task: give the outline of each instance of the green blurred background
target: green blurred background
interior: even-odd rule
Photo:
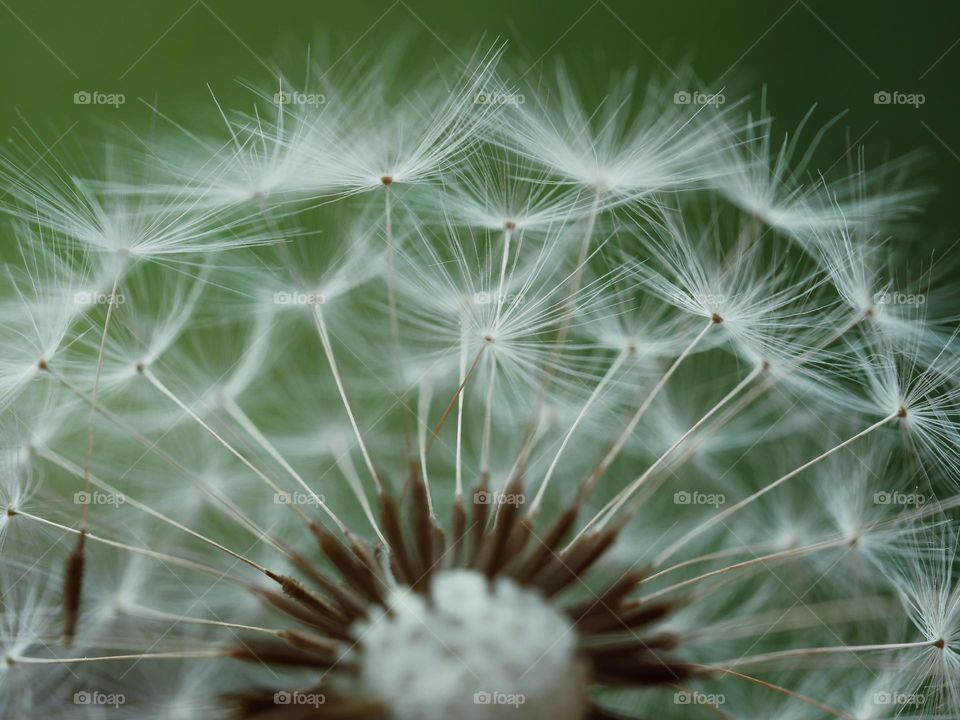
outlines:
[[[275,62],[290,60],[284,68],[302,67],[306,46],[323,33],[331,42],[333,57],[348,66],[399,39],[411,43],[402,73],[429,72],[435,63],[466,56],[478,43],[507,40],[507,61],[522,73],[552,72],[552,63],[560,57],[586,81],[605,88],[607,71],[631,67],[669,77],[666,69],[690,60],[698,76],[725,88],[728,99],[758,93],[765,84],[779,131],[791,130],[815,102],[814,127],[849,109],[818,151],[817,164],[826,168],[841,155],[848,137],[866,144],[868,164],[920,148],[927,156],[917,175],[937,190],[922,221],[922,241],[946,248],[958,239],[954,208],[960,180],[960,129],[956,80],[960,66],[960,3],[935,0],[907,3],[890,0],[676,0],[655,3],[644,0],[485,0],[478,2],[439,0],[356,0],[347,3],[312,0],[143,0],[136,2],[113,0],[0,0],[0,128],[7,143],[22,143],[25,135],[42,152],[94,146],[105,125],[136,135],[152,122],[149,102],[188,124],[193,116],[207,118],[212,107],[208,83],[222,102],[249,107],[250,95],[236,79],[266,80]],[[73,104],[74,92],[124,93],[127,102],[119,108]],[[875,92],[923,93],[925,101],[920,107],[873,104]]]

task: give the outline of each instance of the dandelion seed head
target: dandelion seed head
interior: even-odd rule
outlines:
[[[861,149],[850,150],[847,175],[817,166],[822,131],[777,137],[771,117],[744,112],[750,98],[688,102],[671,86],[626,73],[600,99],[564,69],[538,84],[498,66],[500,47],[419,76],[390,48],[361,63],[308,58],[305,77],[245,82],[251,102],[234,110],[212,92],[216,122],[183,125],[152,107],[164,129],[136,148],[111,139],[91,168],[63,160],[0,159],[1,205],[13,242],[0,246],[0,404],[4,433],[0,461],[0,717],[74,716],[76,686],[124,692],[118,717],[336,717],[358,719],[686,717],[699,710],[734,717],[956,716],[960,707],[960,614],[955,575],[960,445],[957,314],[948,270],[934,259],[915,273],[900,224],[922,193],[903,177],[909,158],[868,169]],[[913,693],[914,709],[865,703],[868,693]],[[685,69],[674,80],[706,88]]]

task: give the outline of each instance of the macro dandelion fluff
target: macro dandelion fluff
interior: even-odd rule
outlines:
[[[948,718],[960,714],[960,638],[956,560],[960,427],[957,312],[933,267],[922,270],[922,287],[905,287],[896,221],[918,201],[902,161],[836,176],[813,165],[818,132],[805,147],[800,132],[777,145],[765,106],[756,120],[741,103],[679,105],[663,85],[624,75],[600,104],[591,104],[564,70],[532,86],[498,68],[499,46],[396,96],[378,61],[338,76],[315,63],[302,84],[253,87],[252,111],[215,105],[220,129],[172,124],[165,167],[109,142],[93,175],[65,171],[66,163],[4,157],[1,329],[0,716],[400,720],[516,718],[569,720],[643,717]],[[931,296],[931,313],[899,301]]]

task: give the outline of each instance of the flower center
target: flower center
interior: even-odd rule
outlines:
[[[380,608],[365,621],[354,627],[361,691],[380,699],[395,720],[488,720],[494,718],[580,720],[585,710],[586,668],[576,654],[577,638],[568,619],[535,592],[523,588],[506,578],[489,581],[482,574],[467,569],[438,572],[432,579],[429,598],[405,588],[391,592],[388,612]]]

